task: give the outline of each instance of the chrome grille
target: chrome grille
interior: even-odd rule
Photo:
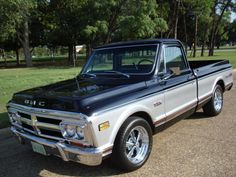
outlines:
[[[41,116],[20,111],[16,111],[19,116],[20,114],[20,121],[18,122],[22,127],[25,131],[47,138],[59,140],[63,139],[63,137],[61,133],[59,125],[62,120],[61,119],[57,119],[44,116]]]
[[[81,143],[89,145],[93,145],[93,140],[90,131],[91,127],[87,125],[89,125],[87,121],[87,116],[81,113],[69,112],[54,110],[35,108],[30,107],[17,104],[13,103],[8,103],[7,107],[9,116],[10,116],[11,124],[17,128],[38,136],[50,139],[62,141],[65,141],[65,138],[63,137],[62,136],[60,128],[60,122],[65,121],[76,122],[87,126],[84,128],[85,134],[85,139],[87,140],[82,140]],[[17,114],[18,116],[17,121],[13,120],[12,119],[10,115],[12,114]],[[79,142],[81,140],[75,140]]]

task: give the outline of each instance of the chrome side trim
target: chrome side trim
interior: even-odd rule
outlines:
[[[181,115],[194,108],[196,108],[197,104],[197,102],[196,102],[194,103],[193,103],[178,111],[167,116],[166,119],[167,122]]]
[[[203,97],[200,99],[199,100],[198,105],[199,105],[205,102],[210,99],[211,99],[212,95],[213,94],[208,94],[210,95],[207,95]]]
[[[159,120],[155,122],[154,123],[155,127],[157,127],[177,117],[194,108],[197,106],[197,102],[193,103],[185,107],[180,110],[173,113],[167,116],[166,117]]]

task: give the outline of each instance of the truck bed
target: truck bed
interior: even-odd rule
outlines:
[[[195,60],[189,61],[189,66],[190,64],[191,70],[192,68],[198,77],[202,77],[209,74],[220,71],[224,69],[231,68],[231,65],[230,65],[228,60],[223,59],[221,60]]]

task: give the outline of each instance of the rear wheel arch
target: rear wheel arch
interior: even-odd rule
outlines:
[[[216,84],[213,91],[213,95],[211,99],[202,107],[205,114],[209,116],[215,116],[219,114],[220,114],[221,111],[223,107],[223,89],[221,85],[217,84]]]
[[[214,86],[215,89],[216,85],[217,85],[221,86],[223,93],[225,90],[225,85],[223,80],[221,79],[219,80],[218,80]]]

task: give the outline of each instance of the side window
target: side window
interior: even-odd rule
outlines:
[[[166,72],[173,72],[174,75],[180,75],[183,70],[187,69],[187,66],[184,60],[184,56],[183,55],[180,47],[174,46],[168,46],[170,47],[165,47],[164,55],[166,66]]]

